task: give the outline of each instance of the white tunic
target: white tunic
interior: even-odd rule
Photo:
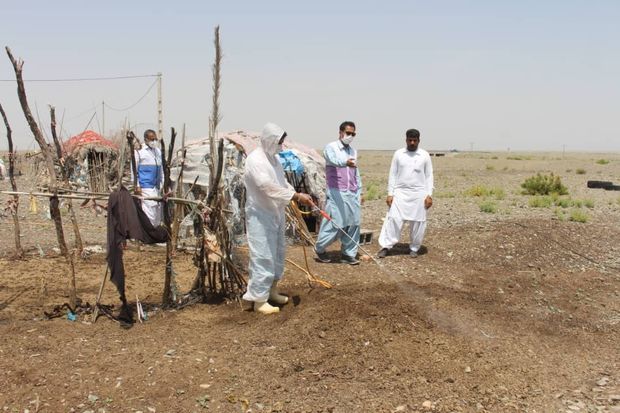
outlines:
[[[431,196],[434,188],[433,171],[430,155],[425,150],[420,148],[412,152],[404,148],[396,151],[393,157],[391,165],[388,183],[388,195],[393,197],[393,202],[387,215],[405,221],[426,221],[426,209],[424,206],[424,200],[427,196]]]

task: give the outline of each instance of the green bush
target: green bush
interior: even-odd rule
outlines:
[[[548,195],[554,193],[561,195],[569,194],[567,188],[563,185],[562,185],[560,177],[553,174],[545,175],[539,173],[536,175],[528,178],[520,185],[523,189],[523,194],[530,195]]]
[[[492,165],[487,164],[486,166],[486,170],[489,171],[494,171],[495,169],[496,168]]]
[[[586,170],[582,168],[577,168],[576,170],[576,174],[581,175],[586,174]]]
[[[371,182],[367,184],[365,194],[365,200],[370,201],[372,201],[378,199],[382,196],[382,193],[380,189],[378,184],[374,182]]]
[[[485,201],[479,204],[480,210],[481,212],[490,213],[496,213],[497,211],[497,205],[492,201]]]
[[[591,209],[594,208],[594,201],[590,199],[587,199],[583,201],[585,206],[586,207]]]
[[[563,210],[560,208],[556,207],[554,211],[554,213],[558,219],[558,220],[563,221],[565,221],[566,217]]]
[[[605,159],[600,159],[596,161],[596,163],[602,165],[606,165],[610,163],[610,161]]]
[[[554,203],[555,205],[562,208],[567,208],[573,205],[573,201],[569,198],[559,198],[554,201]]]
[[[483,185],[477,185],[472,187],[465,191],[465,196],[476,197],[488,197],[492,196],[499,200],[504,199],[505,195],[505,191],[501,188],[497,187],[490,188]]]
[[[537,208],[550,208],[553,203],[553,199],[549,196],[536,196],[529,199],[528,204],[530,207]]]
[[[587,223],[588,219],[589,218],[587,214],[581,210],[577,209],[576,209],[572,211],[571,212],[569,218],[570,221],[582,223]]]

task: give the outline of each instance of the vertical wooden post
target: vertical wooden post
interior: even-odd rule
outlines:
[[[169,237],[166,246],[166,260],[164,286],[164,290],[162,298],[162,305],[165,307],[169,307],[174,304],[174,300],[172,288],[173,277],[172,258],[172,250],[170,237]],[[168,158],[166,158],[165,144],[163,138],[160,138],[162,167],[164,175],[163,193],[166,194],[170,191],[170,163],[173,153],[176,136],[176,132],[174,128],[171,128],[171,140],[169,145]],[[163,221],[169,235],[171,234],[171,222],[168,202],[163,200]]]
[[[10,48],[6,47],[5,49],[14,69],[18,88],[17,92],[21,107],[35,139],[40,147],[45,160],[48,171],[50,191],[57,195],[57,185],[53,153],[50,147],[45,140],[41,131],[31,112],[27,99],[22,73],[24,61],[20,59],[15,59],[11,52]],[[69,255],[64,236],[62,225],[62,221],[58,204],[58,197],[54,196],[50,198],[50,213],[54,219],[55,228],[58,242],[61,253],[69,262],[73,269],[73,264]],[[72,282],[72,290],[70,296],[70,306],[75,309],[76,301],[75,281],[73,277]]]
[[[0,103],[0,112],[3,118],[7,132],[7,136],[9,153],[9,164],[8,173],[12,189],[15,193],[18,191],[14,175],[15,159],[16,158],[12,139],[12,132],[5,111]],[[16,193],[13,197],[13,205],[11,209],[11,214],[13,219],[15,231],[15,256],[20,259],[24,257],[23,249],[21,245],[21,236],[18,213],[19,207],[19,197]]]
[[[60,166],[61,176],[64,184],[69,188],[69,177],[67,172],[63,154],[59,139],[58,138],[56,128],[56,124],[55,107],[50,106],[51,131],[54,144],[56,148],[58,162]],[[74,233],[75,242],[75,246],[79,255],[81,255],[83,248],[83,243],[80,232],[72,200],[68,199],[68,209]]]

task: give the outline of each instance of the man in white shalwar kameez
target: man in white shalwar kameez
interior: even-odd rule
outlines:
[[[381,248],[378,254],[379,259],[387,256],[390,250],[399,240],[403,225],[406,221],[410,221],[410,256],[417,257],[425,234],[427,210],[432,206],[432,192],[434,187],[432,163],[429,153],[423,149],[419,148],[420,134],[417,129],[411,129],[406,132],[406,148],[399,149],[394,154],[391,165],[388,183],[388,195],[386,200],[389,210],[383,224],[379,240]]]

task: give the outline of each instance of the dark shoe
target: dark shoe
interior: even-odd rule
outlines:
[[[351,265],[357,265],[359,264],[359,260],[358,260],[354,257],[353,257],[346,255],[342,255],[341,258],[340,262],[343,263],[345,263]]]
[[[412,251],[410,251],[409,255],[411,256],[409,257],[416,258],[418,257],[418,252]]]
[[[377,257],[380,258],[385,258],[388,254],[389,250],[387,248],[383,248],[377,253]]]
[[[317,252],[316,249],[314,251],[317,257],[317,261],[324,263],[330,263],[331,261],[331,260],[328,255],[325,251],[321,253]]]

